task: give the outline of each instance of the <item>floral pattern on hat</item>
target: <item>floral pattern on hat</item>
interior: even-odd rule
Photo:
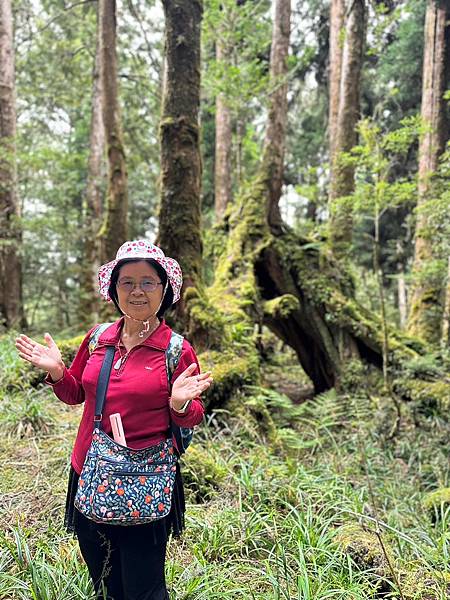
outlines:
[[[119,262],[130,258],[153,259],[161,265],[166,272],[173,291],[173,303],[177,302],[180,298],[180,294],[182,285],[182,273],[180,265],[175,259],[165,256],[164,252],[157,246],[145,240],[138,240],[134,241],[126,241],[118,250],[115,259],[101,266],[98,271],[99,289],[100,294],[108,301],[112,301],[108,291],[111,279],[111,275],[114,268]]]

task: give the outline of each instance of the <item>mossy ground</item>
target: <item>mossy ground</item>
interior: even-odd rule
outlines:
[[[349,600],[377,598],[382,591],[387,597],[401,598],[375,533],[377,522],[405,599],[444,600],[449,595],[448,582],[450,548],[449,509],[443,508],[439,519],[433,520],[423,502],[427,493],[449,486],[448,443],[450,424],[443,413],[414,414],[405,403],[400,431],[396,439],[387,438],[396,410],[375,385],[376,375],[365,376],[366,387],[356,385],[361,373],[354,374],[352,393],[338,393],[333,390],[306,400],[298,395],[292,400],[278,390],[308,389],[308,381],[300,371],[290,351],[266,339],[269,348],[261,375],[266,387],[246,385],[233,395],[226,407],[212,412],[198,430],[183,463],[188,508],[186,533],[181,541],[171,541],[168,548],[167,579],[173,600],[243,599],[276,600],[297,598],[319,600],[326,598]],[[3,382],[0,422],[2,459],[0,478],[0,599],[17,600],[34,598],[78,600],[92,598],[89,579],[74,540],[63,531],[62,521],[70,452],[80,414],[80,407],[68,407],[59,402],[48,388],[37,388],[30,395],[28,381]],[[1,340],[0,351],[9,352],[11,339]],[[20,368],[11,358],[8,373],[13,375]],[[29,405],[31,398],[36,404],[30,416]]]

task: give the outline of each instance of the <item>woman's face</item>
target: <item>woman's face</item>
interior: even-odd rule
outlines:
[[[118,304],[121,310],[128,315],[137,319],[145,320],[150,316],[155,315],[160,305],[163,295],[163,286],[157,272],[150,264],[145,261],[138,261],[140,262],[127,263],[120,268],[117,283]]]

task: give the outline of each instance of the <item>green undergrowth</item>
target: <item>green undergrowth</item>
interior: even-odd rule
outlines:
[[[448,420],[437,413],[417,414],[405,403],[398,436],[389,438],[396,411],[391,401],[371,385],[339,393],[333,390],[298,403],[278,390],[276,372],[283,389],[293,390],[299,372],[278,360],[267,367],[266,387],[246,386],[224,408],[213,410],[198,429],[182,464],[187,502],[186,529],[182,539],[169,542],[166,574],[172,600],[248,599],[269,600],[299,600],[392,598],[442,600],[449,597],[450,511],[448,501],[449,476],[448,443],[450,428]],[[63,531],[62,522],[70,453],[82,407],[68,407],[58,401],[49,388],[41,386],[30,392],[28,381],[6,381],[20,369],[12,352],[8,369],[0,385],[1,472],[0,477],[0,600],[93,600],[88,574],[73,538]],[[11,341],[0,338],[0,353],[8,354]],[[305,386],[304,377],[297,385]]]

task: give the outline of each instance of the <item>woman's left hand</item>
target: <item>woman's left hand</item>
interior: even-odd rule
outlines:
[[[210,386],[213,380],[211,376],[211,372],[207,372],[193,376],[189,375],[196,369],[196,363],[192,363],[176,379],[173,384],[171,398],[171,405],[174,410],[180,410],[186,402],[198,396]]]

